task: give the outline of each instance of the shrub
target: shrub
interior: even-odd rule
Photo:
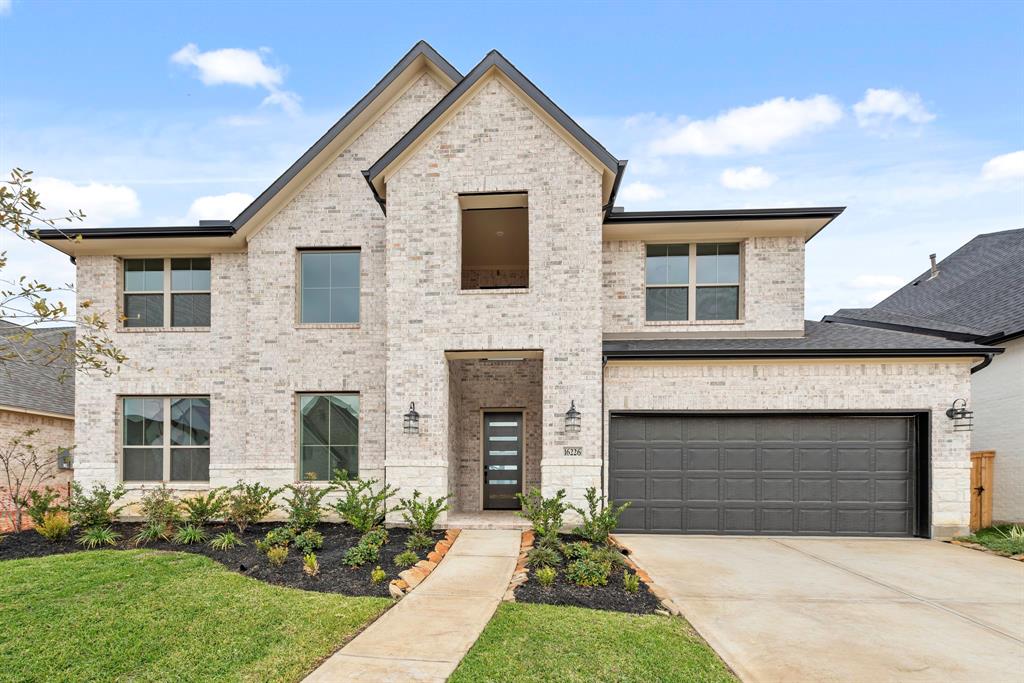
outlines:
[[[371,573],[371,582],[374,584],[378,584],[385,580],[387,576],[385,571],[378,565]]]
[[[321,504],[324,497],[336,489],[332,486],[322,487],[313,486],[309,483],[304,482],[296,485],[290,485],[285,488],[291,493],[291,498],[284,498],[288,515],[289,524],[299,530],[314,528],[321,520],[322,514]]]
[[[608,562],[596,560],[588,557],[570,562],[565,569],[565,575],[567,579],[581,586],[602,586],[607,585],[608,577],[611,571],[611,566]]]
[[[612,567],[626,566],[625,557],[618,549],[612,546],[599,546],[591,549],[589,558],[599,562],[606,562]]]
[[[630,572],[627,570],[623,570],[623,587],[626,592],[631,593],[636,593],[639,591],[640,581],[639,576],[635,573]]]
[[[87,527],[80,535],[76,542],[81,545],[89,549],[94,549],[100,546],[114,546],[121,535],[113,530],[109,527],[95,526],[91,527]]]
[[[274,503],[274,499],[284,488],[272,489],[259,483],[246,484],[240,481],[230,490],[227,505],[227,516],[230,521],[235,524],[240,533],[244,533],[247,526],[258,522],[279,507]]]
[[[295,536],[293,543],[294,547],[305,555],[311,554],[322,547],[324,540],[323,535],[314,529],[308,529]]]
[[[537,570],[534,574],[538,582],[542,587],[547,588],[553,584],[557,576],[557,570],[551,566],[544,566]]]
[[[314,553],[310,552],[303,555],[303,569],[304,573],[311,577],[317,576],[320,572],[320,568],[317,557]]]
[[[219,534],[213,538],[209,544],[211,548],[216,550],[225,551],[235,547],[245,545],[243,541],[232,531],[228,531]]]
[[[160,540],[167,541],[171,540],[173,528],[165,523],[157,521],[149,521],[144,523],[138,532],[131,538],[130,542],[137,546]]]
[[[408,567],[413,565],[420,561],[420,558],[417,553],[411,550],[405,550],[394,557],[394,564],[399,567]]]
[[[406,545],[407,549],[414,551],[428,550],[435,545],[433,537],[426,533],[418,531],[415,531],[406,538]]]
[[[52,542],[63,540],[68,537],[71,529],[71,524],[70,519],[67,513],[63,511],[54,511],[46,514],[40,523],[36,524],[35,528],[38,533],[48,540]]]
[[[605,497],[597,494],[596,488],[590,486],[585,493],[588,510],[572,505],[568,506],[581,516],[583,522],[574,529],[574,533],[585,538],[595,544],[608,544],[610,535],[616,528],[622,512],[630,506],[629,502],[616,506],[614,502],[606,503]]]
[[[522,508],[520,515],[531,522],[538,545],[550,545],[557,542],[557,536],[563,522],[563,517],[568,505],[564,502],[565,490],[561,489],[557,491],[555,496],[550,498],[544,498],[540,490],[534,487],[526,496],[520,493],[516,494]]]
[[[267,552],[274,547],[287,547],[295,540],[296,536],[295,531],[289,527],[284,526],[271,529],[262,540],[256,541],[255,545],[261,552]]]
[[[179,528],[176,533],[173,539],[176,544],[189,545],[202,543],[207,540],[207,534],[201,526],[190,523]]]
[[[204,495],[199,495],[182,500],[181,504],[187,513],[188,521],[195,526],[205,526],[212,520],[221,518],[225,513],[228,502],[229,494],[222,486],[211,490]]]
[[[86,529],[109,527],[124,508],[125,506],[114,507],[115,503],[126,495],[126,490],[122,483],[110,490],[105,484],[95,484],[89,493],[86,493],[80,483],[72,481],[72,491],[68,506],[69,515],[73,524],[81,528]]]
[[[401,499],[397,509],[401,511],[403,520],[415,531],[428,535],[432,531],[433,527],[441,513],[450,509],[450,495],[439,498],[425,497],[421,500],[421,494],[418,490],[414,490],[412,498],[408,499]]]
[[[281,567],[284,563],[289,553],[288,548],[284,546],[275,546],[268,549],[266,553],[269,563],[275,567]]]
[[[562,546],[562,551],[568,560],[577,560],[589,556],[592,551],[592,547],[590,543],[585,541],[580,542],[568,543]]]
[[[27,498],[22,501],[25,503],[25,511],[36,526],[44,524],[46,516],[61,511],[61,507],[55,504],[60,495],[59,491],[47,485],[43,490],[30,490],[27,495]]]
[[[159,487],[143,495],[140,501],[140,508],[147,525],[157,526],[162,524],[169,536],[171,527],[181,521],[180,504],[164,483]]]
[[[537,568],[544,567],[552,567],[558,565],[562,559],[559,554],[554,548],[538,546],[533,548],[528,552],[527,559],[529,566]]]
[[[380,548],[388,541],[388,532],[382,528],[377,528],[364,533],[357,544],[348,550],[342,560],[347,566],[356,567],[378,560]]]
[[[375,479],[365,480],[349,479],[346,471],[338,470],[332,483],[341,492],[341,496],[332,507],[342,519],[357,530],[364,533],[379,525],[387,513],[397,508],[387,508],[387,499],[394,496],[399,490],[387,484],[374,491],[379,482]]]

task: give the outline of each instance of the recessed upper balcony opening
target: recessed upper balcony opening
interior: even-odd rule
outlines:
[[[461,289],[466,290],[495,289],[520,289],[529,287],[529,224],[528,195],[524,192],[460,194],[462,251],[461,258]]]

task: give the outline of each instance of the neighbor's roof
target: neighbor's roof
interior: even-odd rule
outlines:
[[[857,324],[883,325],[889,328],[943,336],[948,338],[993,343],[1024,334],[1024,228],[978,235],[937,264],[938,275],[932,279],[930,268],[871,309],[839,309],[825,321],[848,321]]]
[[[69,348],[73,348],[75,327],[34,328],[28,338],[23,338],[27,328],[5,321],[0,321],[0,354],[5,359],[0,361],[0,408],[7,407],[72,416],[74,415],[74,377],[71,368],[70,353],[55,359],[49,359],[47,350],[60,346],[66,339]],[[10,361],[5,358],[14,356]]]
[[[610,358],[677,359],[742,358],[879,357],[916,356],[920,357],[981,356],[1001,352],[1001,349],[910,333],[845,324],[805,321],[804,336],[784,338],[689,338],[626,340],[605,340],[603,344],[604,355]]]

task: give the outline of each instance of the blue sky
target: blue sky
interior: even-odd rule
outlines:
[[[926,268],[931,251],[943,256],[976,234],[1024,225],[1024,3],[493,3],[342,3],[37,2],[0,0],[0,165],[35,169],[44,198],[54,208],[84,208],[92,225],[175,224],[210,217],[228,218],[269,184],[422,37],[465,73],[491,48],[498,49],[617,156],[631,161],[619,202],[629,210],[844,205],[848,211],[807,246],[807,316],[814,319],[841,306],[866,306]],[[42,246],[25,246],[3,235],[0,244],[11,256],[10,270],[68,282],[74,274],[66,259]]]

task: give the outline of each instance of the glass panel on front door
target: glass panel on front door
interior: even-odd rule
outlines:
[[[521,509],[516,494],[522,491],[523,439],[523,422],[521,413],[485,413],[484,418],[483,469],[483,509]]]

